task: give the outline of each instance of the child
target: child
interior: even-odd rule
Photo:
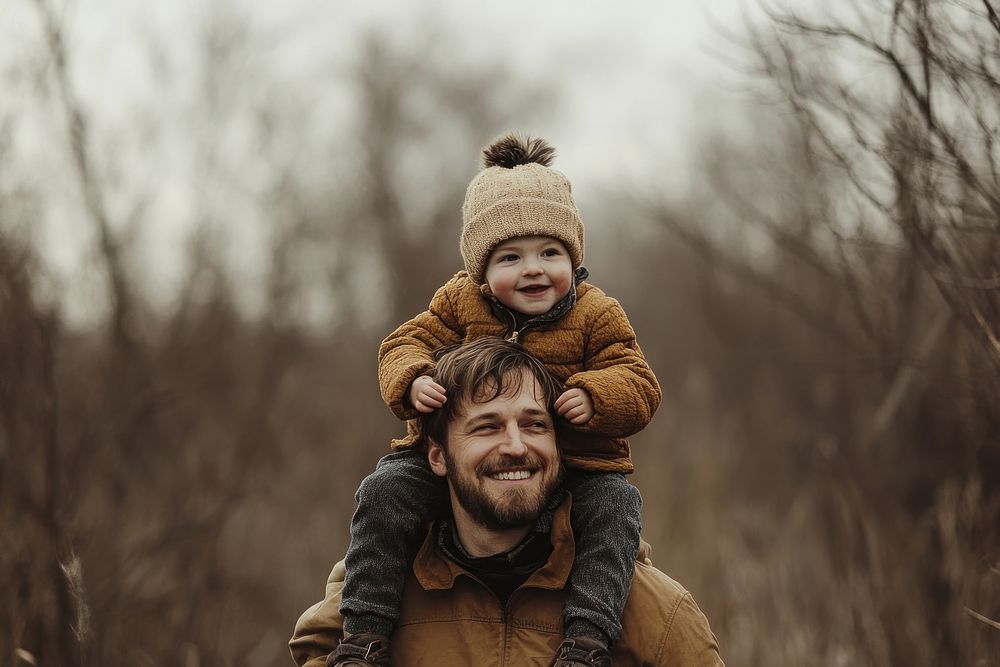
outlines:
[[[661,391],[619,303],[585,281],[588,272],[583,267],[583,226],[566,177],[549,167],[555,151],[545,141],[512,134],[498,140],[484,150],[484,168],[469,185],[464,203],[461,249],[466,267],[435,293],[428,310],[401,326],[384,340],[379,351],[379,379],[383,397],[394,414],[408,421],[408,436],[392,443],[395,453],[386,456],[358,490],[342,605],[346,639],[330,657],[330,665],[388,664],[388,638],[398,617],[404,579],[423,523],[446,507],[446,491],[428,466],[416,417],[439,408],[448,398],[432,377],[436,349],[485,336],[501,336],[524,345],[565,385],[554,407],[571,427],[560,430],[559,443],[567,470],[565,485],[572,493],[572,519],[577,548],[564,614],[566,640],[560,648],[559,665],[603,664],[597,660],[618,637],[639,543],[641,500],[637,490],[622,475],[634,471],[626,438],[644,428],[659,405]]]

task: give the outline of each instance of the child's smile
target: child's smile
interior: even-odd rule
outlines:
[[[518,290],[530,296],[535,297],[544,295],[546,291],[550,289],[550,285],[532,284],[524,287],[518,288]]]

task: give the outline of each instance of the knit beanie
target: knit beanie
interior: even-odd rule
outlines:
[[[468,186],[463,206],[463,224],[460,246],[466,269],[475,284],[482,284],[489,255],[498,244],[512,238],[524,236],[547,236],[559,239],[567,248],[574,271],[582,264],[584,251],[584,228],[572,196],[570,182],[562,173],[548,167],[555,155],[555,149],[542,139],[512,133],[498,139],[483,150],[483,168]]]

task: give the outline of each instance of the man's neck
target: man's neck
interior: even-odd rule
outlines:
[[[459,507],[454,507],[454,525],[457,538],[463,548],[471,557],[485,557],[508,551],[521,542],[532,531],[532,526],[520,526],[511,528],[495,529],[484,526],[474,521]]]
[[[511,548],[495,554],[478,556],[469,553],[459,539],[452,522],[442,521],[437,528],[438,548],[451,560],[477,579],[494,593],[502,605],[506,606],[512,593],[521,586],[540,568],[547,562],[553,552],[553,546],[547,533],[533,531]]]

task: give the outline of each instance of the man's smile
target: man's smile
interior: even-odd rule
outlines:
[[[494,473],[489,475],[489,478],[500,481],[520,481],[528,479],[533,476],[534,472],[533,470],[521,469],[522,470],[505,471]]]
[[[518,457],[502,456],[489,461],[480,466],[477,472],[480,476],[492,481],[507,484],[519,484],[535,480],[545,469],[543,462],[536,457],[530,455],[526,457]]]

